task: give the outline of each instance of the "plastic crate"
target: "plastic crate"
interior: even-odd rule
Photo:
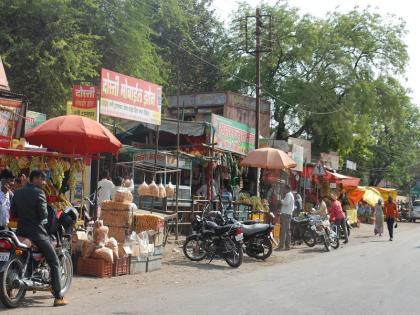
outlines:
[[[118,276],[125,275],[129,274],[130,262],[130,261],[129,257],[121,257],[114,262],[113,271],[113,276]]]
[[[79,257],[77,263],[77,270],[79,275],[92,276],[101,278],[108,277],[112,277],[113,268],[113,264],[102,259],[88,258]]]

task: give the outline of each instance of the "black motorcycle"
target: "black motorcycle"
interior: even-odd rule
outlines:
[[[51,291],[51,284],[50,269],[46,261],[44,256],[40,251],[29,239],[17,236],[13,231],[0,231],[0,300],[7,308],[14,308],[19,306],[25,296],[27,291]],[[57,222],[56,231],[51,237],[51,243],[54,247],[59,258],[61,271],[61,285],[62,289],[61,294],[64,296],[69,289],[73,278],[73,267],[70,252],[72,230],[78,217],[77,211],[72,208],[68,208],[62,214]]]
[[[316,244],[316,239],[312,236],[314,236],[310,226],[310,216],[306,216],[302,218],[298,217],[292,217],[291,222],[291,245],[300,245],[304,242],[308,247],[314,247]]]
[[[185,256],[192,261],[201,261],[208,257],[209,263],[216,257],[221,257],[227,262],[229,266],[236,268],[242,264],[243,256],[242,242],[244,237],[242,228],[239,223],[220,225],[203,217],[196,216],[192,221],[192,226],[193,234],[187,237],[183,247],[183,251]]]

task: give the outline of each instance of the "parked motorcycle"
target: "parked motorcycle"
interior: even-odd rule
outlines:
[[[339,248],[339,238],[336,230],[332,228],[328,220],[324,220],[320,217],[314,216],[309,219],[310,228],[312,232],[312,239],[311,243],[320,244],[324,245],[326,251],[330,251],[330,248],[337,249]]]
[[[345,239],[345,232],[342,226],[338,226],[340,227],[337,227],[337,231],[340,239]],[[347,236],[350,237],[351,230],[352,228],[350,224],[349,220],[346,216],[345,220],[347,231]]]
[[[46,261],[44,256],[40,251],[29,239],[17,236],[13,231],[0,231],[0,300],[7,308],[15,308],[19,306],[25,296],[27,291],[51,291],[51,284],[50,269]],[[61,294],[64,296],[69,289],[73,278],[73,267],[70,252],[72,230],[76,222],[78,215],[77,211],[72,208],[67,208],[61,215],[58,221],[57,233],[51,236],[51,241],[59,258],[61,273],[61,285],[62,289]]]
[[[229,266],[236,268],[242,264],[243,256],[242,242],[244,238],[242,227],[239,223],[220,225],[203,217],[196,216],[192,221],[193,234],[188,236],[183,246],[183,251],[185,256],[192,261],[200,261],[206,258],[209,258],[209,263],[216,257],[222,257],[227,262]]]
[[[313,236],[313,232],[310,228],[310,216],[306,216],[302,218],[298,217],[292,217],[291,222],[291,245],[301,245],[303,241],[308,247],[314,247],[316,244],[316,240]]]
[[[409,208],[403,207],[401,207],[399,211],[399,220],[400,222],[404,221],[406,222],[410,222],[413,220],[410,217],[410,213]]]

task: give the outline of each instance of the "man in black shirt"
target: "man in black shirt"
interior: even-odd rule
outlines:
[[[64,299],[61,293],[61,285],[60,266],[58,257],[54,248],[50,242],[50,238],[44,226],[47,222],[48,215],[46,197],[42,189],[45,179],[44,173],[35,169],[30,175],[30,183],[16,191],[12,201],[11,210],[14,216],[18,218],[17,235],[29,238],[40,250],[45,256],[45,258],[51,270],[51,279],[54,298],[54,306],[63,306],[69,304]]]

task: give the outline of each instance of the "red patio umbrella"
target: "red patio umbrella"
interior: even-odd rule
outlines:
[[[25,139],[32,144],[42,146],[59,151],[63,153],[79,154],[84,155],[91,155],[101,153],[116,153],[122,146],[119,140],[105,127],[99,123],[91,119],[76,115],[69,115],[67,116],[61,116],[54,118],[48,120],[36,127],[28,131],[25,135]]]

